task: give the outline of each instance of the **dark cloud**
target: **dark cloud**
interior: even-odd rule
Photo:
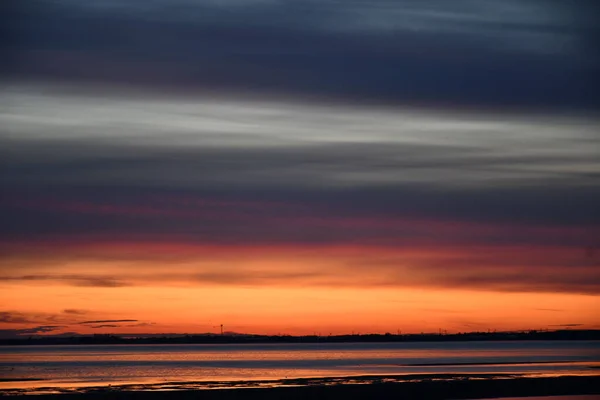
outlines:
[[[456,275],[451,274],[432,280],[437,283],[437,287],[448,287],[469,289],[478,288],[495,291],[510,292],[547,292],[580,293],[596,295],[600,292],[600,279],[594,276],[593,270],[589,270],[576,276],[564,278],[562,274],[546,277],[544,269],[526,268],[518,272],[505,272],[502,268],[498,268],[497,274],[489,275],[484,273],[479,269],[474,269],[470,271],[462,271]]]
[[[52,199],[43,198],[43,192],[20,195],[14,203],[3,206],[3,223],[0,233],[7,241],[77,237],[81,239],[150,240],[163,241],[172,236],[189,243],[258,244],[340,243],[361,240],[365,243],[385,243],[492,244],[503,245],[514,244],[575,246],[585,253],[586,247],[599,245],[595,240],[599,218],[596,205],[600,202],[600,192],[594,188],[576,187],[568,190],[543,187],[517,188],[476,188],[460,190],[427,188],[408,185],[387,188],[307,190],[234,190],[227,194],[204,190],[199,192],[120,188],[55,191]],[[80,286],[124,286],[129,283],[113,276],[43,275],[21,275],[22,280],[61,280]],[[218,205],[212,206],[181,204],[179,198],[191,198],[200,203],[209,199]],[[165,193],[167,197],[160,200],[151,199],[158,193]],[[248,204],[261,196],[265,204]],[[568,200],[570,207],[563,207]],[[269,203],[281,202],[282,206]]]
[[[33,328],[23,329],[18,330],[19,334],[35,334],[51,332],[65,327],[66,326],[48,325],[46,326],[37,326]]]
[[[123,326],[128,327],[146,327],[151,326],[157,324],[153,322],[141,322],[141,323],[126,325]]]
[[[0,323],[17,324],[42,324],[46,325],[51,324],[62,324],[69,323],[69,319],[60,314],[44,313],[23,312],[9,311],[0,311]]]
[[[28,335],[32,335],[45,334],[53,332],[64,328],[64,326],[50,325],[43,325],[30,328],[22,329],[0,329],[0,338],[16,338]]]
[[[489,329],[489,327],[493,325],[488,322],[461,319],[457,319],[452,321],[455,325],[467,328],[471,330],[485,330]]]
[[[79,324],[97,324],[112,323],[131,322],[138,322],[138,320],[132,319],[122,319],[120,320],[99,320],[87,321],[79,322]]]
[[[80,334],[75,332],[54,333],[70,326],[84,325],[94,328],[110,328],[124,326],[149,326],[154,323],[140,322],[134,319],[110,320],[94,320],[79,322],[74,318],[89,313],[88,311],[76,309],[67,309],[59,314],[37,313],[33,313],[9,311],[0,311],[0,324],[16,324],[29,326],[27,328],[11,329],[0,329],[0,338],[16,338],[27,335],[49,334],[63,336],[75,336]],[[113,324],[115,323],[136,323],[129,325]]]
[[[600,181],[599,172],[572,168],[577,165],[596,162],[594,155],[586,153],[572,154],[561,152],[559,147],[548,154],[534,154],[535,148],[522,147],[521,154],[508,155],[500,152],[504,149],[464,143],[444,145],[435,143],[413,144],[388,142],[360,143],[318,143],[272,148],[266,146],[258,147],[194,146],[175,148],[167,146],[160,148],[146,146],[142,139],[133,143],[125,135],[120,143],[107,145],[103,139],[66,140],[54,139],[50,141],[39,139],[32,143],[20,140],[3,140],[4,172],[1,182],[5,185],[80,185],[84,182],[95,185],[127,185],[139,183],[156,186],[188,186],[227,187],[248,190],[252,188],[266,189],[314,186],[321,182],[335,184],[354,173],[364,174],[365,180],[355,180],[355,187],[399,186],[397,191],[403,191],[407,183],[396,173],[409,170],[414,178],[427,182],[438,174],[459,182],[469,176],[475,179],[497,179],[533,184],[543,181],[553,186]],[[600,144],[600,136],[590,132],[588,137],[573,138],[574,143],[590,140],[590,145]],[[377,186],[367,180],[378,175],[382,182]],[[559,146],[562,144],[540,141],[540,145]],[[194,171],[193,175],[186,175],[186,171]],[[554,165],[555,171],[546,170]]]
[[[400,256],[383,259],[365,257],[348,263],[346,273],[349,277],[366,269],[375,272],[370,277],[372,284],[378,285],[421,286],[444,288],[497,291],[502,292],[552,292],[596,294],[600,293],[600,280],[596,271],[598,267],[585,261],[582,255],[578,256],[570,250],[557,251],[557,249],[522,249],[497,247],[476,249],[468,247],[460,251],[438,256],[422,257],[418,260]]]
[[[77,275],[70,274],[56,275],[45,275],[40,274],[36,275],[4,276],[0,276],[0,281],[26,281],[30,282],[41,281],[53,281],[64,282],[74,286],[89,287],[103,287],[107,288],[116,287],[128,286],[129,284],[112,277],[101,276]],[[65,313],[76,314],[73,312],[78,310],[70,310],[70,312],[65,311]]]
[[[149,257],[143,262],[135,251],[127,256],[136,263],[114,272],[120,278],[139,286],[164,286],[181,287],[213,285],[284,287],[378,287],[458,289],[504,292],[573,293],[597,295],[600,291],[600,282],[595,265],[589,263],[582,254],[578,254],[567,248],[546,248],[503,246],[458,246],[440,247],[436,245],[421,247],[410,244],[403,247],[382,246],[360,246],[358,252],[328,252],[325,246],[320,254],[328,263],[328,268],[323,268],[311,258],[304,259],[302,248],[286,251],[286,259],[296,260],[293,265],[283,265],[276,268],[243,263],[259,254],[268,257],[278,249],[269,246],[253,249],[249,256],[243,249],[224,247],[221,253],[210,255],[202,249],[187,248],[174,248],[177,258],[168,261],[171,269],[167,275],[164,270],[166,259],[153,256],[152,247],[162,244],[149,243],[141,246],[142,253]],[[102,261],[102,254],[112,251],[110,246],[101,248],[99,253],[80,254],[76,260],[81,263]],[[60,270],[63,263],[60,258],[53,263],[41,266],[36,257],[27,262],[28,268],[50,268]],[[94,320],[81,323],[103,323],[126,322],[120,320]],[[559,309],[539,308],[540,311],[561,312]],[[381,251],[392,255],[383,258],[377,254]],[[71,263],[75,259],[71,251],[67,251]],[[40,255],[41,260],[55,255]],[[115,254],[114,260],[122,260]]]
[[[59,313],[41,313],[27,312],[5,311],[0,311],[0,323],[15,324],[33,324],[47,326],[65,326],[79,323],[77,320],[79,316],[88,314],[90,311],[77,309],[66,309]]]
[[[562,145],[541,141],[540,145],[557,146],[557,152],[545,156],[535,155],[536,149],[512,156],[503,155],[497,150],[433,144],[363,143],[318,144],[270,149],[265,147],[251,148],[201,147],[176,149],[107,145],[100,141],[26,142],[6,141],[4,175],[0,178],[6,193],[0,201],[3,223],[0,232],[5,238],[66,236],[160,237],[175,235],[188,241],[243,243],[311,243],[336,242],[386,236],[389,242],[427,236],[433,240],[436,236],[451,240],[479,240],[492,243],[531,243],[594,246],[594,227],[600,223],[598,173],[580,169],[579,165],[595,165],[594,155],[573,150],[563,155],[558,149]],[[463,234],[450,236],[425,224],[410,222],[424,219],[440,219],[454,222]],[[127,283],[107,277],[87,278],[64,276],[74,284],[94,286],[121,286]],[[458,225],[462,222],[516,225],[472,234]],[[555,230],[535,233],[521,229],[523,224],[560,227],[581,227],[579,232]],[[461,182],[466,176],[476,176],[475,182]],[[57,279],[53,277],[36,276],[21,279]],[[383,223],[397,218],[398,224]]]
[[[232,271],[219,271],[215,270],[195,274],[187,278],[191,281],[196,283],[225,284],[260,285],[279,284],[293,284],[297,281],[299,285],[303,285],[309,282],[316,284],[330,284],[336,282],[336,277],[329,274],[310,270],[298,272],[276,271],[242,271],[238,270]]]
[[[550,325],[548,326],[563,327],[576,327],[586,325],[584,324],[573,323],[571,324],[560,324]]]
[[[76,309],[65,309],[64,308],[63,313],[67,314],[76,315],[84,315],[90,312],[88,310]]]
[[[92,328],[96,328],[94,329],[101,328],[116,328],[122,326],[120,325],[108,324],[104,324],[102,325],[94,325],[89,327]]]
[[[2,311],[0,314],[0,323],[15,323],[19,324],[28,323],[34,323],[36,319],[33,319],[29,316],[23,313],[17,312],[12,312]]]
[[[597,46],[598,28],[591,17],[598,7],[590,1],[559,2],[547,0],[526,2],[511,1],[503,7],[498,1],[480,1],[476,6],[467,1],[421,3],[410,1],[391,2],[383,0],[369,2],[295,1],[221,5],[214,2],[155,2],[153,8],[142,2],[129,1],[126,6],[98,6],[85,3],[37,0],[26,7],[13,0],[2,22],[7,33],[1,44],[10,56],[4,73],[60,79],[81,79],[107,81],[120,84],[137,82],[149,86],[168,85],[189,88],[281,93],[287,96],[314,95],[352,99],[368,98],[391,101],[504,106],[509,105],[532,106],[597,107],[599,98],[591,88],[598,84],[596,75],[600,59]]]

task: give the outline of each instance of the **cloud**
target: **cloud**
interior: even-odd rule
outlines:
[[[146,327],[151,326],[157,324],[153,322],[141,322],[141,323],[126,325],[123,326],[128,327]]]
[[[382,101],[423,102],[502,106],[511,105],[598,106],[597,98],[587,95],[588,82],[592,80],[599,61],[594,39],[597,29],[590,15],[594,15],[595,5],[588,1],[568,2],[531,1],[525,4],[516,0],[500,3],[492,0],[478,2],[475,7],[471,1],[430,2],[426,5],[412,1],[391,2],[384,0],[366,2],[308,1],[253,2],[247,5],[212,2],[181,2],[157,1],[152,8],[134,1],[119,7],[37,0],[35,8],[14,4],[4,20],[11,43],[0,42],[14,61],[3,65],[5,74],[53,79],[82,80],[175,87],[186,90],[261,92],[268,91],[288,96],[306,95],[352,99],[374,98]]]
[[[116,328],[122,326],[120,325],[108,324],[104,324],[102,325],[94,325],[89,327],[92,328],[96,328],[94,329],[101,328]]]
[[[69,318],[67,318],[63,315],[59,314],[32,312],[4,311],[0,311],[0,323],[13,324],[42,324],[46,325],[53,324],[69,324]],[[17,306],[16,304],[12,306]]]
[[[79,324],[95,324],[112,323],[131,322],[138,322],[138,320],[130,319],[123,319],[119,320],[96,320],[79,322]]]
[[[139,150],[126,144],[117,148],[89,139],[84,142],[59,140],[53,144],[76,151],[78,155],[56,152],[42,142],[7,144],[5,149],[13,154],[4,165],[8,174],[2,180],[8,185],[24,181],[37,186],[44,182],[78,185],[90,177],[96,185],[119,185],[137,181],[156,186],[173,186],[188,190],[196,184],[205,184],[209,189],[219,182],[231,188],[243,189],[253,183],[267,190],[279,185],[288,190],[292,183],[302,188],[320,188],[329,184],[339,189],[351,183],[358,187],[368,188],[381,186],[398,187],[414,185],[415,181],[434,185],[445,174],[456,178],[452,186],[480,185],[487,180],[531,184],[547,181],[553,186],[571,181],[570,185],[584,184],[598,180],[598,173],[592,167],[597,163],[589,149],[589,141],[582,137],[579,142],[576,137],[568,147],[561,149],[562,141],[548,138],[547,141],[533,140],[529,147],[513,148],[508,144],[498,146],[494,143],[480,143],[481,149],[463,147],[460,142],[446,146],[431,143],[411,144],[389,142],[352,144],[348,143],[320,143],[316,141],[310,145],[289,145],[279,148],[259,147],[235,148],[207,146],[196,146],[188,148],[145,148],[145,139],[138,139]],[[536,144],[554,147],[544,155],[534,148]],[[83,169],[73,170],[65,167],[73,162]],[[34,159],[16,158],[19,154],[39,157]],[[183,175],[184,171],[194,169],[196,175]],[[398,175],[399,171],[410,171],[411,175]],[[582,151],[577,158],[573,151]],[[515,155],[500,154],[502,150]]]
[[[450,288],[475,289],[480,288],[486,290],[505,292],[571,292],[595,295],[600,294],[600,279],[593,277],[592,268],[572,277],[564,278],[562,273],[545,276],[546,270],[542,268],[523,268],[519,271],[509,271],[505,268],[499,267],[496,275],[490,274],[479,269],[463,270],[456,274],[443,275],[436,279],[430,279],[439,288]]]
[[[20,281],[31,282],[42,281],[40,282],[52,281],[63,282],[73,286],[88,287],[99,287],[108,288],[128,286],[129,284],[121,281],[112,277],[100,276],[78,275],[69,274],[61,275],[43,275],[38,275],[3,276],[0,276],[0,281]],[[69,313],[66,309],[64,312],[68,314],[74,314],[81,313],[81,310],[69,310]]]
[[[30,328],[22,329],[0,329],[0,338],[17,338],[28,335],[34,335],[51,333],[64,328],[64,326],[52,325],[43,325]]]
[[[582,249],[578,252],[568,247],[542,247],[499,245],[460,245],[442,246],[434,242],[427,245],[408,243],[369,245],[364,243],[314,246],[298,245],[233,246],[227,245],[207,247],[168,243],[95,243],[89,249],[68,246],[63,249],[66,258],[42,252],[37,256],[21,261],[26,269],[52,269],[58,272],[69,270],[63,260],[69,260],[69,265],[92,265],[136,286],[204,287],[214,285],[268,287],[324,287],[371,288],[380,287],[454,289],[505,292],[540,292],[598,294],[600,289],[596,265],[589,262]],[[13,281],[19,285],[27,285],[26,281]],[[164,269],[166,262],[170,266],[167,274]],[[62,245],[49,245],[58,249]]]
[[[117,288],[132,285],[229,285],[412,286],[507,291],[547,291],[599,293],[593,250],[599,236],[600,170],[595,149],[600,141],[598,120],[590,115],[500,114],[357,106],[353,104],[252,101],[242,98],[156,97],[152,99],[108,93],[96,97],[87,90],[64,92],[58,87],[15,85],[0,96],[1,103],[13,105],[0,115],[3,170],[0,180],[4,194],[0,199],[1,281],[17,285],[58,283],[84,287]],[[311,259],[301,266],[258,269],[216,253],[262,252],[260,258],[291,249],[288,260],[294,260],[301,247],[327,256],[327,248],[358,248],[366,253],[345,255],[327,270]],[[429,252],[430,258],[411,256],[411,248]],[[163,273],[165,263],[174,267],[169,277]]]
[[[80,316],[91,313],[87,310],[75,309],[66,309],[59,313],[20,312],[16,311],[0,311],[0,324],[17,324],[21,325],[30,324],[34,324],[47,327],[48,326],[64,327],[69,325],[107,322],[113,322],[112,320],[106,321],[88,321],[82,322],[78,321]],[[136,320],[124,320],[127,322],[132,322]]]
[[[442,233],[442,227],[410,221],[439,219],[458,225],[471,241],[593,245],[594,229],[600,222],[595,205],[600,202],[599,167],[595,150],[600,141],[598,120],[589,118],[423,112],[342,106],[324,108],[298,103],[276,103],[170,98],[151,101],[113,96],[107,101],[82,94],[34,94],[24,89],[8,91],[2,99],[22,111],[0,115],[1,124],[20,136],[0,132],[4,173],[0,178],[3,191],[0,235],[7,239],[56,237],[62,235],[144,237],[172,236],[198,242],[260,243],[279,242],[333,243],[387,236],[393,242],[411,236],[442,236],[448,240],[462,235]],[[125,285],[108,277],[93,282],[67,277],[74,284],[97,286]],[[494,223],[487,235],[469,231],[463,222]]]
[[[73,336],[80,334],[75,332],[55,333],[68,327],[81,326],[87,326],[93,328],[115,328],[123,326],[150,326],[154,323],[140,322],[136,319],[100,320],[77,321],[77,317],[90,313],[86,310],[74,309],[67,309],[58,314],[5,311],[0,311],[0,323],[6,326],[17,325],[26,325],[15,329],[0,329],[0,338],[17,338],[26,335],[50,334],[64,336]],[[123,325],[120,323],[130,323],[130,325]]]
[[[90,312],[88,310],[78,309],[64,309],[62,312],[66,314],[77,315],[84,315]]]
[[[39,326],[32,328],[23,329],[17,330],[19,334],[23,335],[26,334],[36,334],[43,333],[52,332],[65,327],[66,326],[51,325],[48,325],[44,326]]]
[[[33,323],[36,321],[26,314],[19,312],[14,312],[2,311],[0,314],[0,323],[11,323],[20,324],[29,323]]]

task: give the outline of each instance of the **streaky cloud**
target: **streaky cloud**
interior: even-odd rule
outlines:
[[[79,324],[98,324],[111,323],[138,322],[138,320],[132,319],[120,319],[118,320],[95,320],[79,322]]]
[[[43,281],[54,281],[65,282],[73,286],[92,287],[108,287],[106,288],[127,286],[128,284],[112,277],[77,274],[53,275],[38,274],[36,275],[4,276],[0,276],[0,281],[24,281],[28,282]]]
[[[124,86],[134,84],[161,90],[164,86],[189,91],[276,93],[285,97],[307,96],[362,101],[366,98],[383,102],[508,107],[598,108],[598,98],[587,89],[592,85],[597,86],[596,74],[600,61],[596,45],[597,25],[591,16],[597,12],[596,5],[586,0],[563,2],[545,0],[517,1],[481,0],[475,4],[468,0],[421,2],[407,1],[284,1],[236,3],[154,1],[152,6],[136,1],[101,6],[85,2],[33,0],[29,6],[9,0],[10,6],[2,21],[8,33],[0,43],[12,62],[2,64],[2,72],[9,77],[62,81],[108,83]]]

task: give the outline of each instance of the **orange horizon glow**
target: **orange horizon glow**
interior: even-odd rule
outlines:
[[[57,325],[65,326],[51,333],[75,332],[83,334],[104,333],[138,333],[217,333],[220,324],[224,324],[227,331],[258,334],[332,334],[401,332],[405,333],[436,332],[442,328],[450,333],[493,330],[504,331],[538,329],[563,329],[575,321],[581,329],[600,329],[596,311],[600,305],[596,296],[565,294],[510,293],[451,290],[295,288],[236,287],[215,285],[190,288],[141,287],[115,288],[82,288],[62,286],[30,288],[4,286],[2,299],[10,304],[29,304],[19,309],[26,315],[46,316]],[[109,325],[98,329],[80,322],[93,321],[136,319],[113,328],[110,323],[97,322],[94,326]],[[2,328],[24,329],[33,325],[26,323],[2,324]],[[83,314],[75,315],[65,313],[75,302]]]
[[[406,333],[437,332],[440,328],[450,333],[472,331],[582,328],[600,329],[599,298],[592,293],[574,292],[567,288],[559,292],[562,270],[551,267],[552,263],[560,265],[580,259],[581,253],[572,249],[486,246],[401,248],[358,246],[237,246],[160,243],[72,243],[61,246],[38,246],[30,255],[17,251],[2,262],[28,266],[26,275],[17,268],[0,283],[0,305],[11,314],[3,319],[0,329],[11,330],[28,329],[38,326],[53,326],[51,330],[39,334],[79,333],[144,334],[172,334],[217,333],[222,323],[229,332],[260,334],[293,334]],[[537,290],[526,273],[536,263],[535,271],[557,281]],[[515,286],[514,280],[521,275],[524,282],[522,286]],[[482,282],[473,281],[469,271]],[[585,273],[574,268],[572,274]]]

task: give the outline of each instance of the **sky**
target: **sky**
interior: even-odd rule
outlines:
[[[547,329],[600,329],[600,149],[598,11],[595,1],[513,0],[400,1],[384,0],[158,0],[148,1],[10,0],[3,2],[0,77],[0,337],[28,337],[33,335],[199,333],[220,331],[267,334],[319,334]]]

